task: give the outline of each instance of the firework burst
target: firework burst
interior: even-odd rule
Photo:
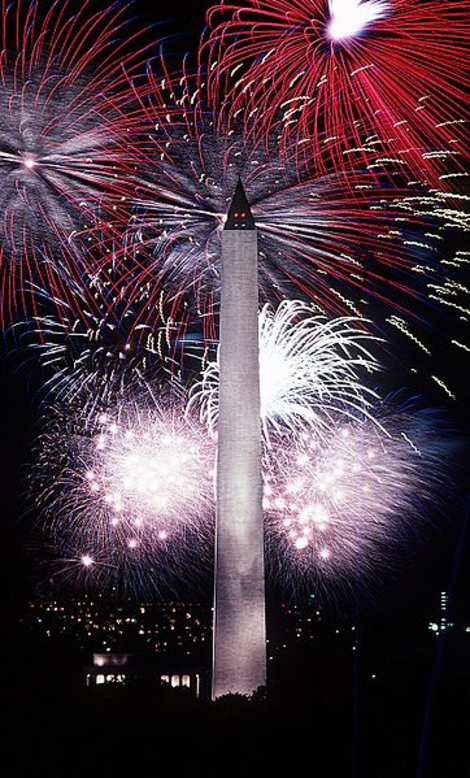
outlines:
[[[419,256],[420,264],[434,264],[432,239],[422,239],[423,219],[409,215],[403,225],[403,212],[391,204],[401,195],[399,187],[391,187],[388,178],[363,169],[346,175],[330,167],[328,174],[300,179],[297,166],[289,172],[275,151],[253,143],[241,130],[224,130],[205,108],[204,90],[196,88],[187,74],[177,76],[167,73],[163,60],[161,80],[150,71],[146,80],[135,86],[146,119],[142,130],[147,136],[148,150],[139,167],[141,183],[136,192],[136,210],[127,234],[122,257],[122,272],[115,286],[117,294],[124,290],[130,305],[139,311],[135,321],[141,326],[153,323],[158,312],[162,290],[168,317],[180,322],[178,333],[182,334],[196,314],[200,320],[205,341],[217,340],[216,314],[219,302],[221,237],[227,209],[241,174],[258,230],[260,293],[261,301],[275,304],[285,298],[310,298],[317,304],[319,311],[331,316],[362,315],[362,301],[372,299],[384,308],[414,318],[417,299],[425,299],[425,289],[417,275],[411,275]],[[412,254],[405,241],[415,238]]]
[[[183,407],[178,399],[157,400],[150,394],[140,393],[140,398],[116,402],[113,412],[99,411],[55,404],[46,412],[38,447],[38,456],[32,480],[32,490],[41,518],[41,532],[54,546],[56,555],[80,564],[91,574],[132,585],[136,579],[132,571],[145,580],[144,569],[150,568],[148,577],[161,583],[182,575],[182,569],[196,559],[201,566],[207,539],[207,528],[213,512],[213,445],[202,427],[183,413]]]
[[[383,153],[412,176],[426,176],[434,186],[443,173],[448,174],[451,161],[467,153],[465,138],[465,120],[468,116],[468,56],[469,20],[467,0],[457,0],[451,3],[441,0],[254,0],[250,3],[222,2],[209,11],[210,36],[203,49],[203,59],[208,50],[210,91],[216,104],[222,92],[230,97],[230,117],[244,111],[247,123],[257,132],[268,133],[274,125],[280,133],[286,152],[294,140],[299,157],[307,159],[321,151],[333,157],[337,165],[345,166],[361,152],[367,160],[366,138],[383,147]]]
[[[19,368],[27,370],[30,378],[39,378],[39,399],[49,403],[55,401],[72,406],[77,398],[84,413],[85,407],[98,408],[112,407],[130,391],[134,392],[139,383],[147,384],[146,376],[151,376],[154,391],[164,383],[169,337],[168,327],[162,326],[142,339],[133,333],[134,318],[129,307],[121,315],[117,304],[109,309],[103,304],[98,307],[88,305],[87,294],[71,283],[68,289],[73,290],[75,301],[73,309],[64,301],[57,299],[52,312],[49,298],[39,289],[33,291],[39,312],[37,316],[16,323],[10,329],[10,353]],[[80,316],[75,312],[80,306]]]
[[[408,547],[432,531],[432,515],[443,502],[443,471],[449,462],[450,439],[441,422],[429,412],[381,412],[380,426],[367,419],[360,421],[340,420],[330,427],[330,437],[319,441],[308,432],[282,441],[265,463],[264,478],[264,508],[268,550],[272,569],[298,581],[304,578],[329,592],[346,581],[356,578],[364,588],[372,578],[387,568],[399,566],[399,555],[406,557]],[[388,435],[384,435],[379,426],[387,428]]]
[[[27,308],[25,294],[29,287],[40,287],[73,306],[67,282],[57,270],[66,267],[68,276],[78,282],[83,275],[85,288],[125,226],[129,211],[128,200],[133,192],[131,143],[129,139],[135,120],[133,94],[125,72],[133,74],[144,54],[138,35],[129,32],[123,18],[125,7],[110,6],[102,12],[93,11],[88,1],[77,8],[72,2],[54,3],[47,12],[39,3],[28,4],[22,0],[13,5],[2,1],[2,12],[0,71],[0,208],[2,212],[0,259],[2,315],[7,317]]]
[[[368,413],[372,399],[378,396],[360,380],[360,373],[373,373],[379,368],[377,363],[363,343],[374,340],[365,330],[356,328],[357,321],[349,319],[326,320],[319,316],[312,316],[312,308],[298,301],[284,301],[274,313],[265,305],[259,317],[260,373],[261,415],[265,442],[269,445],[272,435],[308,429],[315,439],[328,440],[333,417],[340,415],[350,418],[356,418]],[[214,437],[216,433],[218,414],[219,366],[217,361],[207,365],[200,383],[195,386],[190,406],[199,405],[201,416]]]

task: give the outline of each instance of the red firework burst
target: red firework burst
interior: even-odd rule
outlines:
[[[209,57],[209,80],[212,99],[217,100],[222,92],[228,93],[231,102],[230,117],[244,109],[246,122],[255,130],[267,133],[275,126],[280,132],[285,151],[297,142],[297,153],[307,160],[313,151],[328,151],[337,165],[346,166],[353,148],[361,150],[366,138],[375,137],[386,153],[408,169],[412,177],[424,175],[433,186],[440,179],[449,177],[449,161],[466,155],[464,122],[468,112],[468,66],[470,7],[468,0],[281,0],[254,0],[250,3],[221,3],[209,11],[210,36],[202,45],[202,54]]]
[[[87,287],[129,218],[128,202],[133,192],[133,166],[129,138],[136,119],[129,76],[140,66],[146,50],[141,33],[131,33],[124,16],[127,7],[114,4],[103,11],[94,11],[92,3],[56,2],[41,15],[41,4],[18,1],[15,5],[2,0],[0,38],[0,210],[0,294],[2,299],[3,323],[21,310],[35,313],[35,288],[74,305],[70,286],[80,283]]]
[[[243,121],[228,128],[213,120],[205,90],[185,71],[170,73],[163,58],[159,69],[136,84],[136,96],[141,104],[141,131],[148,147],[140,146],[139,181],[134,197],[135,208],[120,255],[115,257],[116,281],[113,291],[117,300],[126,302],[133,312],[132,327],[140,338],[153,337],[157,321],[165,322],[168,348],[182,348],[186,331],[199,327],[203,343],[216,341],[220,285],[221,238],[226,214],[240,175],[243,180],[258,230],[260,301],[276,304],[283,299],[311,299],[318,309],[330,316],[362,313],[373,304],[377,320],[387,320],[391,313],[413,322],[426,317],[428,293],[424,279],[441,274],[436,265],[435,237],[423,235],[428,222],[409,210],[405,221],[399,199],[414,192],[419,200],[419,187],[391,185],[390,174],[370,143],[367,149],[368,169],[360,164],[346,173],[331,164],[315,173],[280,161],[276,142],[269,148],[244,132]]]

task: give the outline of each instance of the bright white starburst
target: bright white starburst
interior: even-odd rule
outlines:
[[[117,394],[115,408],[92,412],[86,396],[84,404],[55,404],[47,410],[38,444],[38,460],[32,475],[32,490],[41,521],[42,542],[50,543],[56,556],[74,563],[78,561],[94,580],[109,578],[123,586],[134,586],[136,582],[146,588],[151,580],[158,588],[163,581],[181,574],[182,565],[189,569],[192,560],[201,568],[214,511],[213,469],[214,465],[214,446],[204,427],[184,413],[182,398],[155,397],[142,391],[138,396]]]
[[[390,3],[386,0],[329,0],[330,16],[330,22],[328,26],[328,35],[334,41],[343,41],[358,36],[367,28],[370,23],[382,18],[390,11]]]
[[[328,436],[332,418],[337,414],[352,418],[368,415],[371,401],[378,395],[361,381],[361,373],[372,373],[378,369],[378,364],[363,342],[377,340],[364,329],[359,328],[360,320],[344,317],[328,321],[322,316],[312,314],[312,308],[301,301],[282,301],[274,314],[268,305],[262,309],[259,318],[261,417],[265,442],[269,443],[270,433],[281,433],[287,429],[291,430],[308,427],[315,436]],[[201,381],[195,388],[190,405],[199,404],[202,417],[213,436],[216,432],[218,413],[219,381],[219,362],[208,363]]]
[[[90,491],[109,508],[112,526],[116,526],[123,522],[138,529],[150,525],[167,536],[174,525],[195,520],[205,512],[211,493],[212,478],[211,455],[207,458],[208,444],[203,436],[197,435],[193,426],[175,414],[147,413],[135,408],[124,419],[117,421],[105,414],[101,414],[99,420],[100,430],[94,440],[95,451],[93,458],[94,465],[86,473]]]

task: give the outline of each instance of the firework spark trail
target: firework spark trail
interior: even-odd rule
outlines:
[[[442,424],[429,413],[389,411],[378,417],[389,433],[386,437],[378,426],[367,419],[352,422],[339,419],[330,429],[329,439],[319,441],[308,432],[282,439],[273,451],[267,451],[264,473],[264,507],[268,549],[273,569],[281,570],[287,578],[315,580],[320,588],[340,587],[343,581],[354,577],[364,586],[387,567],[399,566],[399,555],[406,557],[406,550],[422,535],[424,526],[427,534],[432,528],[431,515],[438,505],[443,505],[443,469],[452,470],[449,461],[449,436],[443,433]]]
[[[428,226],[421,239],[429,245],[433,242],[436,259],[434,266],[430,263],[422,264],[418,261],[413,269],[414,273],[421,274],[426,285],[428,299],[431,305],[437,305],[439,310],[431,311],[430,320],[439,321],[445,350],[455,347],[462,349],[461,341],[467,341],[469,333],[470,311],[468,277],[468,253],[463,248],[467,246],[470,227],[468,205],[469,199],[468,195],[456,195],[434,190],[426,194],[397,198],[393,207],[404,213],[403,220],[405,224],[408,216],[421,217],[428,220]],[[418,328],[413,327],[400,316],[392,315],[387,321],[429,357],[428,367],[432,367],[431,362],[436,363],[435,344],[429,333],[419,332]],[[454,396],[439,377],[434,379],[447,395]],[[414,240],[408,240],[407,243],[413,251]],[[465,372],[465,362],[462,362],[461,371]],[[465,354],[460,354],[460,358],[466,359]],[[398,217],[397,226],[401,223]]]
[[[312,316],[312,308],[299,301],[283,301],[274,313],[265,305],[259,318],[261,416],[265,444],[269,445],[272,437],[289,431],[293,433],[308,429],[315,439],[328,440],[333,417],[341,415],[347,418],[361,418],[364,414],[368,415],[372,400],[377,398],[376,393],[360,380],[360,373],[374,373],[379,365],[364,344],[376,340],[363,329],[357,329],[358,320],[344,318],[328,321],[319,316]],[[199,383],[195,385],[189,407],[199,407],[201,418],[207,425],[212,437],[216,434],[218,415],[219,367],[217,361],[208,364]]]
[[[298,167],[289,172],[272,149],[253,144],[241,131],[216,126],[207,109],[203,87],[196,88],[189,74],[169,74],[162,59],[161,78],[149,70],[147,79],[134,82],[146,120],[142,128],[148,146],[139,166],[141,184],[136,193],[136,212],[128,231],[122,257],[122,274],[115,285],[141,313],[135,318],[144,333],[146,323],[152,325],[162,288],[170,317],[181,322],[181,333],[195,313],[202,321],[205,340],[217,340],[216,316],[218,302],[221,235],[228,205],[241,174],[258,230],[260,289],[261,301],[275,303],[285,298],[310,297],[326,315],[359,314],[358,299],[372,299],[387,308],[413,318],[422,292],[419,279],[411,274],[419,255],[420,264],[435,264],[432,241],[421,237],[427,222],[410,214],[403,225],[403,211],[389,205],[400,196],[400,187],[391,187],[388,179],[361,169],[346,175],[331,167],[326,175],[313,177],[306,171],[304,180],[300,180]],[[406,236],[416,239],[413,254],[403,240]],[[401,196],[410,196],[414,189],[406,186]]]
[[[21,371],[26,370],[30,379],[39,379],[40,384],[36,399],[41,404],[55,402],[73,405],[74,399],[79,398],[82,406],[113,408],[120,399],[126,397],[129,390],[140,383],[144,385],[151,380],[154,391],[168,383],[170,374],[174,381],[176,371],[168,368],[168,346],[170,335],[163,324],[143,341],[132,334],[132,314],[129,308],[121,318],[116,307],[99,311],[88,307],[86,297],[79,288],[74,287],[75,301],[80,303],[81,315],[77,317],[76,306],[72,309],[63,301],[56,300],[56,311],[17,322],[11,329],[12,337],[9,346],[10,356]],[[43,298],[42,290],[36,290],[37,300],[41,305]],[[44,305],[50,308],[48,297]]]
[[[91,411],[89,406],[55,404],[46,409],[39,440],[37,461],[32,476],[31,490],[39,513],[43,539],[48,538],[62,558],[77,561],[104,580],[131,576],[130,585],[135,574],[149,567],[149,575],[163,580],[180,575],[183,568],[199,558],[200,565],[206,549],[207,526],[212,523],[214,448],[204,429],[187,415],[183,418],[183,407],[177,399],[163,401],[141,392],[139,399],[119,399],[112,412]]]
[[[42,378],[39,396],[40,402],[56,400],[65,403],[72,403],[74,397],[80,396],[83,403],[86,395],[90,404],[112,406],[120,396],[126,393],[128,384],[151,372],[157,361],[149,351],[134,344],[122,324],[110,315],[97,317],[82,309],[83,316],[78,317],[71,311],[70,321],[58,320],[53,314],[26,321],[20,336],[20,367],[28,369],[30,377],[38,367]],[[14,353],[18,360],[15,342]]]
[[[129,77],[138,69],[146,54],[140,33],[131,33],[124,19],[125,6],[110,5],[102,12],[93,11],[91,2],[82,3],[78,11],[72,2],[55,3],[47,10],[39,3],[28,4],[23,0],[10,5],[3,0],[0,65],[0,207],[2,212],[0,262],[3,322],[26,308],[25,291],[29,285],[39,285],[61,299],[73,304],[73,298],[60,274],[52,272],[64,265],[77,282],[85,275],[85,284],[108,255],[112,241],[118,239],[127,223],[130,199],[134,189],[131,135],[138,118]],[[34,306],[34,297],[27,304]]]
[[[461,155],[468,158],[465,121],[468,117],[468,69],[469,1],[391,0],[386,2],[363,0],[253,0],[249,3],[220,3],[208,11],[210,31],[201,48],[201,62],[206,62],[212,100],[216,106],[223,95],[228,95],[231,119],[244,110],[247,124],[254,132],[269,133],[274,126],[280,131],[284,149],[296,141],[299,157],[307,160],[321,151],[332,156],[337,166],[348,166],[356,151],[361,153],[368,137],[383,145],[384,153],[413,178],[424,175],[435,186],[449,172],[449,165]]]

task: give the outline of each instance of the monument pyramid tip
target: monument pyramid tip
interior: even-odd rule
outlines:
[[[240,177],[239,177],[232,200],[230,204],[224,229],[227,230],[254,230],[256,226],[244,188]]]

